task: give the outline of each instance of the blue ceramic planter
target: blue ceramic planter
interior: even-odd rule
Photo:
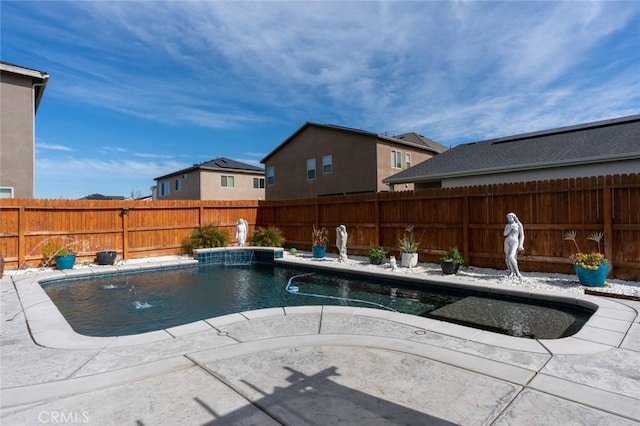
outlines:
[[[64,256],[56,256],[55,259],[57,268],[61,270],[66,269],[72,269],[74,265],[76,259],[76,255],[68,255]]]
[[[574,263],[574,269],[576,273],[581,284],[585,286],[594,287],[601,287],[604,285],[609,269],[609,264],[600,265],[597,269],[587,269],[580,266]]]
[[[312,246],[312,253],[314,258],[324,258],[326,254],[326,246]]]

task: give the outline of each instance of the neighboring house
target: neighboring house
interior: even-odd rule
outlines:
[[[414,184],[416,189],[427,188],[453,187],[556,179],[634,173],[640,172],[640,115],[631,116],[483,141],[459,145],[435,157],[385,179],[392,189],[404,189],[406,184]]]
[[[184,199],[199,200],[253,200],[264,199],[265,193],[265,184],[264,169],[226,158],[222,157],[192,166],[154,179],[156,183],[154,194],[156,200]]]
[[[266,190],[266,200],[275,200],[385,191],[389,188],[382,183],[383,179],[399,171],[446,151],[446,147],[415,133],[411,133],[390,137],[361,130],[332,125],[325,125],[307,122],[261,161],[265,166],[267,183]]]
[[[97,193],[94,193],[81,198],[81,200],[125,200],[125,196],[115,196],[105,195]]]
[[[37,111],[49,78],[47,73],[0,61],[0,198],[34,198],[35,166],[35,116]]]

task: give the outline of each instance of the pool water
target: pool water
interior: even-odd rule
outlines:
[[[318,272],[307,274],[300,270],[266,263],[254,263],[250,266],[227,267],[212,265],[204,265],[149,272],[122,273],[77,279],[64,279],[44,283],[43,288],[76,332],[91,336],[112,336],[129,335],[158,330],[232,313],[264,308],[309,305],[334,305],[375,307],[364,300],[399,312],[428,317],[520,337],[537,338],[559,338],[575,334],[588,319],[592,312],[572,305],[543,302],[475,292],[465,292],[428,285],[421,285],[356,276],[337,275]],[[298,292],[288,292],[284,289],[291,278]],[[307,296],[300,293],[331,296],[327,298]]]

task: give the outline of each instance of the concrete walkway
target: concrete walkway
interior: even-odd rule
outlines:
[[[325,306],[278,308],[238,313],[137,336],[94,338],[74,334],[37,282],[59,271],[7,275],[0,280],[2,317],[1,340],[1,420],[2,425],[40,424],[148,425],[203,424],[237,425],[430,424],[623,425],[640,424],[640,303],[582,295],[576,303],[596,303],[600,308],[581,332],[566,339],[538,340],[516,338],[419,317],[372,309]]]

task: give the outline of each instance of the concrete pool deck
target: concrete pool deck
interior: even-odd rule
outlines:
[[[598,310],[578,334],[564,339],[538,340],[517,338],[415,316],[374,309],[328,306],[274,308],[233,314],[142,335],[98,338],[75,334],[37,282],[59,276],[172,265],[193,262],[182,258],[150,262],[76,269],[71,271],[35,270],[6,274],[0,281],[2,317],[1,340],[1,424],[9,424],[247,424],[337,424],[640,424],[640,302],[582,295],[564,295],[578,304],[597,305]],[[345,268],[335,262],[327,262],[322,267]],[[286,258],[282,262],[297,263],[302,259]],[[555,299],[561,296],[545,293],[545,297]]]

